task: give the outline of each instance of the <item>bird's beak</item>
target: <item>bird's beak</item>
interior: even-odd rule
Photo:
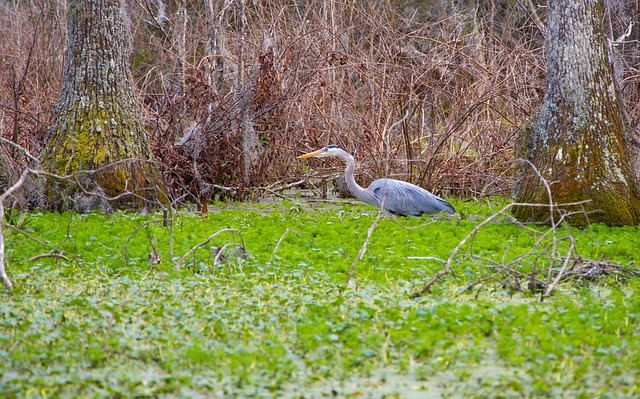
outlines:
[[[298,156],[297,158],[301,159],[313,157],[317,157],[322,155],[322,151],[321,150],[317,150],[315,151]]]

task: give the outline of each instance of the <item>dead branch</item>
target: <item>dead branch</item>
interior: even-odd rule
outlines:
[[[574,238],[571,236],[565,237],[570,240],[570,247],[565,258],[561,269],[556,276],[552,283],[548,284],[544,292],[544,295],[547,296],[551,293],[560,280],[563,278],[565,270],[566,270],[574,250],[575,244]]]
[[[0,196],[0,274],[6,290],[12,291],[13,284],[6,272],[5,267],[5,244],[3,226],[4,228],[4,204],[7,198],[19,189],[25,182],[31,170],[26,168],[22,173],[16,183],[15,183]]]
[[[476,226],[474,228],[466,237],[461,240],[453,250],[444,265],[444,270],[438,273],[433,279],[428,282],[418,291],[411,295],[411,298],[417,298],[430,290],[433,285],[449,273],[453,274],[453,271],[451,267],[453,260],[462,247],[484,226],[488,224],[516,204],[511,203],[506,206],[498,212],[492,215]]]
[[[67,257],[65,256],[63,251],[55,250],[45,254],[40,254],[29,258],[29,261],[34,261],[39,259],[48,258],[57,258],[62,259],[68,262],[72,261]]]
[[[228,232],[232,233],[233,235],[238,234],[242,243],[241,245],[244,249],[245,245],[244,238],[239,230],[231,228],[225,228],[218,231],[212,234],[203,241],[197,244],[188,250],[182,257],[177,260],[174,260],[174,266],[176,271],[178,271],[181,265],[187,257],[188,257],[198,249],[203,247],[207,244],[214,238],[219,235],[223,233]]]
[[[276,253],[279,248],[285,237],[288,233],[292,233],[298,235],[300,234],[292,229],[286,228],[285,232],[282,235],[278,241],[269,259],[268,264],[272,264],[271,263]]]
[[[143,229],[148,228],[152,224],[159,224],[165,222],[158,220],[149,220],[135,227],[127,238],[125,242],[124,251],[124,260],[126,264],[129,264],[129,253],[128,255],[130,241],[135,235],[139,231]],[[157,257],[157,239],[154,245],[152,241],[153,251],[151,252],[155,251]],[[152,237],[155,239],[155,236]]]
[[[108,202],[112,202],[127,197],[132,197],[151,204],[158,205],[159,201],[156,199],[150,199],[128,189],[128,182],[125,182],[125,188],[122,192],[114,196],[108,196],[96,190],[88,190],[83,184],[80,178],[81,176],[92,175],[116,166],[132,162],[139,162],[157,164],[155,161],[136,158],[128,158],[119,160],[95,169],[85,170],[80,170],[68,175],[61,175],[47,171],[30,169],[30,173],[40,176],[52,178],[61,181],[66,181],[73,180],[77,186],[85,195],[97,197]],[[157,190],[157,188],[148,188],[148,190]]]
[[[584,213],[586,218],[588,213],[584,209],[584,204],[590,202],[589,200],[560,204],[554,203],[551,188],[552,183],[547,182],[535,166],[530,161],[519,159],[515,162],[527,163],[545,186],[548,198],[548,204],[512,203],[507,205],[474,227],[456,246],[451,252],[449,257],[444,265],[444,269],[414,293],[411,297],[416,298],[429,291],[433,285],[450,273],[455,277],[452,267],[453,261],[464,246],[477,235],[480,229],[508,211],[515,206],[540,207],[547,207],[549,211],[550,228],[538,238],[529,252],[513,259],[508,265],[499,265],[498,272],[493,274],[489,279],[496,277],[508,271],[510,272],[516,270],[510,265],[517,264],[520,260],[525,259],[535,253],[536,249],[548,235],[552,235],[551,243],[548,251],[544,251],[540,254],[549,253],[549,264],[545,292],[545,296],[550,293],[561,279],[573,252],[574,246],[574,239],[570,236],[561,239],[569,239],[571,243],[568,253],[564,257],[563,265],[559,273],[555,275],[555,279],[551,282],[557,251],[557,244],[559,240],[557,234],[557,228],[567,217],[577,213]],[[580,206],[582,210],[575,212],[564,211],[571,206]],[[477,285],[472,283],[467,289]],[[516,221],[518,225],[523,226],[520,222]],[[556,220],[556,213],[560,215]]]
[[[301,179],[291,183],[275,182],[267,186],[259,187],[253,189],[254,192],[259,193],[263,191],[273,195],[281,198],[286,199],[286,197],[278,193],[290,188],[299,186],[305,183],[307,179]]]
[[[473,228],[456,246],[452,251],[444,265],[444,270],[438,273],[435,277],[425,284],[410,297],[417,298],[430,290],[433,285],[448,274],[451,274],[455,276],[452,267],[453,260],[454,260],[460,251],[470,240],[474,238],[480,229],[508,211],[515,206],[549,207],[549,204],[516,203],[510,203],[505,206],[499,211],[493,214]],[[563,204],[554,204],[555,209],[584,204],[590,202],[590,200],[581,201]],[[553,232],[557,225],[554,225],[546,234]],[[559,222],[565,217],[563,216]]]
[[[367,232],[367,236],[364,241],[357,255],[353,261],[346,279],[344,286],[348,286],[348,285],[352,277],[355,279],[355,287],[358,288],[358,281],[357,276],[355,270],[356,266],[362,258],[367,248],[368,244],[375,229],[379,221],[382,217],[384,211],[380,210],[375,220],[369,227]]]
[[[223,246],[215,249],[216,255],[214,259],[214,265],[220,265],[222,261],[227,260],[228,256],[224,254],[230,252],[233,248],[234,252],[231,256],[239,257],[245,259],[247,258],[247,252],[245,247],[237,243],[228,243]],[[231,266],[228,262],[229,269],[230,271]]]
[[[97,195],[104,199],[109,201],[116,200],[127,195],[132,195],[146,201],[151,201],[126,189],[124,193],[111,197],[104,195],[98,194],[83,187],[79,179],[79,176],[96,173],[102,170],[116,166],[119,164],[133,161],[148,162],[154,162],[147,160],[142,160],[135,158],[130,158],[117,161],[99,168],[91,170],[81,170],[69,175],[61,175],[41,170],[25,168],[16,182],[3,193],[0,196],[0,276],[7,290],[12,290],[13,284],[6,272],[5,265],[5,255],[4,218],[5,212],[4,205],[7,199],[24,185],[29,175],[33,175],[53,178],[62,181],[75,180],[79,187],[85,194],[92,195]],[[49,254],[37,255],[31,259],[35,260],[46,257],[55,257],[67,260],[70,260],[54,249]],[[10,144],[12,143],[7,140],[1,141]],[[158,203],[155,200],[151,202]]]
[[[600,261],[596,261],[577,257],[574,262],[574,264],[563,274],[563,280],[570,280],[568,279],[595,281],[606,276],[616,275],[623,279],[634,278],[640,277],[640,268],[636,267],[625,267]]]
[[[2,137],[0,137],[0,142],[1,142],[10,146],[16,149],[23,155],[35,162],[38,163],[39,161],[37,158],[30,154],[28,150],[12,141]]]

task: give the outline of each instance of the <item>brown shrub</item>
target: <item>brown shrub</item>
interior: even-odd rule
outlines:
[[[302,177],[307,164],[294,159],[299,153],[335,142],[351,151],[357,158],[363,184],[385,174],[407,180],[444,195],[509,194],[512,178],[511,163],[514,134],[541,102],[544,90],[543,34],[539,27],[544,16],[522,9],[519,2],[492,3],[473,2],[462,5],[437,1],[293,2],[281,0],[248,4],[245,30],[240,33],[234,2],[221,13],[221,1],[215,1],[221,47],[211,53],[207,13],[201,1],[164,2],[141,0],[129,5],[134,48],[131,60],[144,112],[144,119],[172,196],[206,200],[219,191],[242,198],[247,188],[243,176],[242,114],[249,120],[257,138],[258,157],[251,167],[250,186],[259,186],[276,180],[291,181]],[[38,154],[52,118],[62,76],[65,11],[57,0],[7,3],[0,11],[0,96],[2,137]],[[636,104],[637,78],[629,65],[623,72],[626,103]],[[13,170],[28,163],[25,157],[5,146]],[[638,51],[625,43],[624,59],[631,59]],[[638,107],[630,107],[630,121],[637,120]],[[246,78],[238,84],[238,69],[241,64]],[[624,23],[617,19],[611,30],[625,29]],[[329,161],[337,173],[343,165]],[[242,47],[243,63],[237,58]]]

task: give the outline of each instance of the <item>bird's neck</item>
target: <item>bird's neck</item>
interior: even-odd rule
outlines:
[[[373,194],[363,188],[356,182],[354,177],[355,161],[353,157],[349,155],[350,156],[345,158],[347,165],[344,176],[347,185],[352,194],[357,198],[371,205],[379,206],[378,202]]]
[[[355,194],[355,193],[364,189],[359,185],[358,185],[354,178],[355,162],[354,158],[351,156],[347,157],[349,158],[345,158],[347,164],[344,175],[346,183],[351,192]]]

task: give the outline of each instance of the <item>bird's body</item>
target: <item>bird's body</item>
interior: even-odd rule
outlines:
[[[443,211],[449,213],[455,213],[454,207],[441,198],[418,186],[407,182],[388,178],[379,179],[372,182],[368,188],[364,189],[356,183],[354,177],[355,161],[352,155],[344,149],[336,145],[330,145],[319,150],[299,156],[300,158],[338,156],[345,160],[347,164],[345,171],[345,179],[351,193],[357,198],[368,204],[381,208],[394,215],[403,216],[419,216],[423,214],[433,214]]]

